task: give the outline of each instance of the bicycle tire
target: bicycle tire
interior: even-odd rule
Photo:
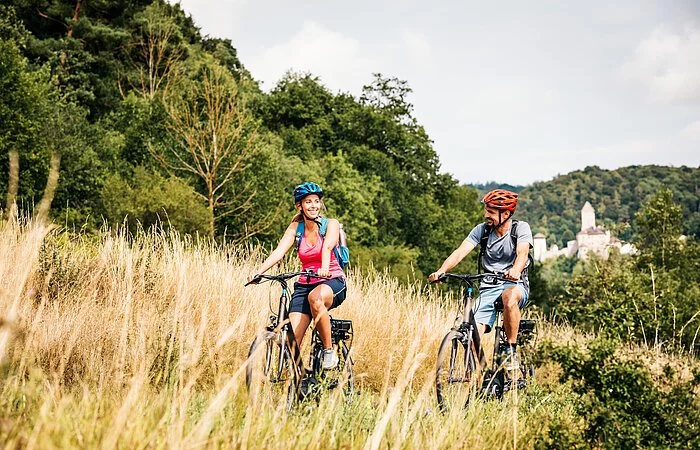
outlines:
[[[501,399],[506,389],[506,382],[505,373],[504,369],[498,369],[495,373],[491,373],[490,377],[486,377],[484,381],[485,385],[483,389],[486,394],[487,398]]]
[[[347,398],[351,399],[353,394],[355,393],[355,383],[354,374],[353,363],[352,359],[350,355],[350,350],[347,346],[343,340],[339,356],[341,357],[342,371],[345,384],[343,389],[345,393]]]
[[[533,381],[536,379],[535,365],[529,361],[528,355],[526,350],[521,348],[520,353],[520,362],[521,360],[520,369],[521,375],[523,380],[525,380],[525,385],[529,385]]]
[[[436,369],[435,385],[438,404],[441,411],[446,412],[455,408],[465,408],[475,389],[477,374],[476,356],[472,344],[472,336],[459,331],[450,331],[443,339],[439,348]]]
[[[355,391],[355,384],[353,364],[349,349],[345,341],[341,341],[333,345],[339,357],[339,362],[336,368],[329,370],[325,370],[321,368],[322,350],[320,343],[320,339],[315,332],[314,339],[318,344],[312,346],[313,357],[311,366],[313,369],[313,374],[321,379],[324,386],[330,389],[335,389],[342,385],[343,392],[347,400],[351,399],[352,395]]]
[[[246,384],[249,394],[254,402],[261,402],[276,408],[283,397],[286,409],[290,411],[297,402],[300,380],[289,347],[278,332],[265,331],[259,334],[250,346],[246,370]],[[280,351],[282,356],[282,364],[280,368]]]

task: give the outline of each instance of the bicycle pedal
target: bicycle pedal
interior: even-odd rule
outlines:
[[[319,386],[319,382],[315,377],[311,376],[307,376],[301,381],[300,392],[300,396],[302,400],[317,391],[317,387]]]

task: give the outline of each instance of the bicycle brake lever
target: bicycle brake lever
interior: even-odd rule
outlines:
[[[259,284],[262,279],[263,278],[259,275],[256,275],[249,281],[244,284],[244,286],[248,286],[252,284]]]
[[[310,270],[308,269],[304,271],[306,275],[306,282],[307,284],[310,283],[310,280],[313,272]]]

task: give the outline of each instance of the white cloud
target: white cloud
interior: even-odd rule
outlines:
[[[582,161],[585,161],[585,165],[597,165],[605,169],[612,169],[632,165],[656,164],[660,165],[679,166],[685,165],[696,167],[700,164],[700,152],[697,151],[700,146],[700,121],[691,124],[676,133],[661,137],[654,140],[629,140],[611,145],[592,148],[564,150],[560,152],[553,152],[545,158],[558,168],[558,173],[565,173],[583,168]]]
[[[408,53],[409,57],[413,60],[419,62],[426,62],[426,60],[430,59],[431,53],[431,47],[425,36],[420,33],[404,30],[401,35],[404,51]]]
[[[679,167],[684,165],[694,167],[700,166],[700,121],[695,121],[677,132],[654,139],[646,140],[631,139],[604,146],[537,149],[523,149],[506,156],[494,157],[493,152],[474,152],[458,156],[450,155],[443,159],[444,166],[459,179],[471,182],[482,182],[498,179],[494,173],[486,173],[476,178],[473,167],[489,167],[500,159],[507,160],[509,167],[516,168],[507,173],[507,178],[501,180],[515,184],[529,184],[536,180],[547,181],[557,174],[564,174],[593,165],[610,170],[632,165],[642,165],[653,164]]]
[[[332,90],[348,91],[357,94],[364,83],[371,78],[371,73],[376,70],[377,65],[364,55],[357,40],[327,29],[312,21],[306,21],[299,32],[283,43],[263,50],[251,60],[248,66],[255,78],[264,81],[264,88],[269,89],[289,70],[311,73],[319,77],[323,83]]]
[[[667,26],[659,26],[645,39],[638,44],[633,59],[625,63],[620,71],[623,78],[643,84],[648,92],[648,98],[651,102],[660,104],[679,103],[691,103],[700,102],[700,29],[694,24],[690,24],[679,30],[675,30]]]
[[[682,130],[681,135],[684,139],[695,142],[700,150],[700,120],[699,120],[692,123],[687,126]]]
[[[233,38],[234,33],[239,24],[248,0],[167,0],[172,4],[179,3],[182,9],[192,15],[195,22],[196,26],[201,27],[203,34],[221,38]]]

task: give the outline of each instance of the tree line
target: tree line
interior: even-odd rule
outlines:
[[[441,171],[438,157],[423,126],[414,118],[407,82],[376,73],[358,96],[332,92],[311,74],[288,73],[266,94],[242,64],[231,41],[204,36],[179,6],[160,1],[98,1],[12,0],[0,7],[0,120],[2,124],[0,139],[0,189],[6,215],[15,200],[21,212],[37,211],[37,204],[53,206],[44,212],[59,223],[94,231],[106,222],[113,226],[124,224],[132,229],[165,222],[179,231],[237,243],[253,240],[272,244],[294,214],[290,191],[301,181],[312,180],[324,186],[329,213],[344,222],[358,261],[371,261],[380,268],[391,266],[394,273],[405,277],[433,269],[456,242],[460,241],[480,215],[477,193]]]
[[[161,0],[117,1],[10,0],[0,7],[0,186],[3,214],[17,214],[11,207],[16,201],[20,212],[50,216],[55,222],[90,231],[107,224],[135,229],[163,223],[180,231],[235,243],[252,241],[272,245],[294,214],[290,192],[300,181],[313,180],[324,186],[329,213],[344,222],[357,265],[373,264],[403,278],[419,278],[433,270],[481,219],[480,192],[440,172],[440,163],[429,135],[413,114],[408,82],[376,73],[358,96],[331,92],[312,74],[288,73],[266,94],[244,66],[230,41],[204,36],[181,7]],[[643,166],[606,171],[593,167],[525,187],[507,185],[523,195],[518,215],[550,238],[564,242],[577,232],[579,208],[588,199],[608,226],[617,224],[623,235],[643,199],[664,185],[672,186],[684,209],[684,231],[697,236],[700,225],[697,202],[698,169]],[[489,182],[476,188],[487,189],[497,185]]]

